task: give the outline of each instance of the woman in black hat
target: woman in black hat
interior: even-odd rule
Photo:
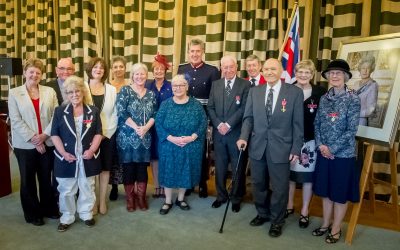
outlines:
[[[359,178],[355,163],[355,136],[358,128],[360,109],[360,100],[354,91],[347,88],[346,83],[352,76],[347,62],[341,59],[337,59],[330,62],[326,70],[322,72],[322,76],[327,79],[331,87],[326,94],[321,98],[319,108],[314,122],[316,146],[318,148],[316,168],[314,174],[314,184],[313,189],[315,194],[322,197],[323,205],[323,221],[321,226],[311,233],[315,236],[321,236],[328,232],[325,241],[328,243],[335,243],[340,239],[341,233],[341,223],[346,213],[348,201],[355,202],[359,202]]]

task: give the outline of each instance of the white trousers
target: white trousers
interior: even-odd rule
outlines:
[[[75,213],[78,212],[79,216],[83,221],[92,219],[93,215],[92,210],[95,204],[96,199],[95,192],[95,176],[90,177],[86,178],[84,174],[79,174],[77,178],[56,178],[59,184],[58,186],[59,196],[59,205],[60,211],[62,215],[60,219],[60,223],[65,224],[72,224],[75,220]],[[76,203],[76,194],[79,187],[79,193],[78,198]]]

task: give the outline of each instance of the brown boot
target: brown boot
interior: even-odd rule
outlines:
[[[126,203],[127,201],[126,207],[128,212],[133,212],[136,210],[135,197],[135,191],[134,193],[135,185],[133,184],[124,184],[124,186],[126,197]]]
[[[147,210],[148,210],[148,206],[146,198],[146,196],[147,182],[137,182],[137,188],[138,204],[139,208],[144,211]]]

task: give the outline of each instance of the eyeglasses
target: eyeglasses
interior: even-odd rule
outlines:
[[[183,84],[181,85],[172,85],[172,88],[176,89],[179,88],[183,88],[187,86]]]
[[[69,68],[63,67],[58,67],[57,66],[58,70],[63,71],[67,71],[71,72],[75,69],[72,68],[70,68],[68,67]]]
[[[79,90],[70,90],[72,91],[67,91],[66,94],[69,95],[78,94],[76,95],[80,94],[81,91]]]
[[[340,71],[330,71],[327,73],[331,76],[336,76],[334,75],[340,76],[344,74],[344,72]]]

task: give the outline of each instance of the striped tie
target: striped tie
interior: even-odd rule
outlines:
[[[270,119],[272,115],[273,98],[273,90],[274,89],[270,88],[267,98],[266,107],[266,112],[268,125],[270,123]]]
[[[227,83],[225,90],[226,91],[226,95],[229,97],[231,93],[232,90],[231,85],[231,80],[228,80]]]

